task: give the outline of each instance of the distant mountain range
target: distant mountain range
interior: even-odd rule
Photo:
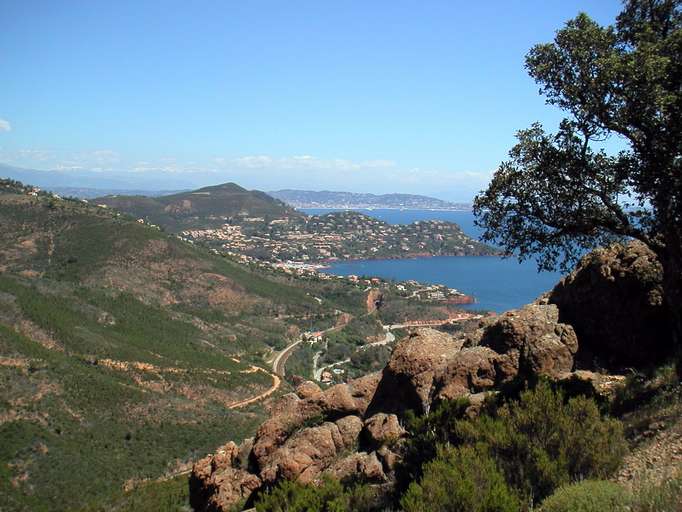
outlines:
[[[324,208],[365,209],[369,208],[386,209],[424,209],[447,210],[469,210],[472,205],[465,203],[454,203],[426,196],[407,194],[391,194],[377,195],[369,193],[354,193],[348,192],[292,190],[288,189],[268,192],[268,194],[296,208]]]

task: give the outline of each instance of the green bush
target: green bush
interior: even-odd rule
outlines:
[[[255,505],[256,512],[338,512],[355,511],[360,512],[372,510],[374,506],[374,496],[370,488],[366,486],[358,486],[347,489],[337,480],[327,478],[320,486],[306,485],[292,481],[283,481],[274,488],[259,497]]]
[[[400,502],[405,512],[513,512],[520,510],[519,500],[508,487],[502,474],[497,467],[495,462],[483,449],[470,447],[440,449],[436,458],[425,466],[423,476],[419,482],[411,484]]]
[[[601,479],[610,475],[618,468],[627,449],[621,422],[602,418],[594,401],[581,396],[565,401],[562,391],[553,391],[547,383],[540,383],[535,389],[523,392],[518,401],[508,403],[499,408],[493,416],[483,415],[475,420],[456,421],[453,436],[457,443],[469,445],[480,443],[488,447],[506,476],[508,483],[531,503],[544,499],[558,487],[578,480],[594,478]]]
[[[561,487],[541,504],[541,512],[622,512],[629,511],[632,498],[622,486],[609,481],[591,480],[586,480],[581,482]]]

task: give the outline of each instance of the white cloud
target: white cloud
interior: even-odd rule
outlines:
[[[358,161],[343,159],[324,159],[309,155],[298,155],[282,157],[274,157],[266,155],[252,155],[235,158],[215,158],[214,162],[224,168],[276,170],[331,170],[344,171],[395,167],[395,162],[385,159]]]
[[[11,131],[11,125],[9,121],[2,119],[0,119],[0,132],[4,131],[7,132]]]

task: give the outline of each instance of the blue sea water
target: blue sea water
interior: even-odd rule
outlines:
[[[497,257],[445,257],[440,257],[397,260],[365,260],[333,263],[325,272],[340,275],[367,275],[399,280],[413,279],[421,282],[442,284],[459,290],[475,297],[477,301],[473,308],[500,312],[519,307],[530,302],[553,287],[562,275],[555,272],[537,272],[537,267],[534,261],[519,263],[514,259],[505,259]],[[392,224],[410,223],[419,220],[443,220],[458,223],[465,233],[475,238],[480,236],[481,230],[475,226],[473,214],[467,211],[395,210],[377,210],[357,210]],[[323,214],[332,211],[327,209],[304,209],[307,214]]]

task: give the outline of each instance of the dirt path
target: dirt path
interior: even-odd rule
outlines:
[[[262,393],[253,397],[236,402],[228,406],[229,409],[236,409],[256,402],[266,398],[274,393],[281,385],[281,379],[275,374],[269,372],[260,367],[252,366],[249,370],[245,370],[243,373],[263,372],[271,376],[273,380],[273,385],[269,389]]]

